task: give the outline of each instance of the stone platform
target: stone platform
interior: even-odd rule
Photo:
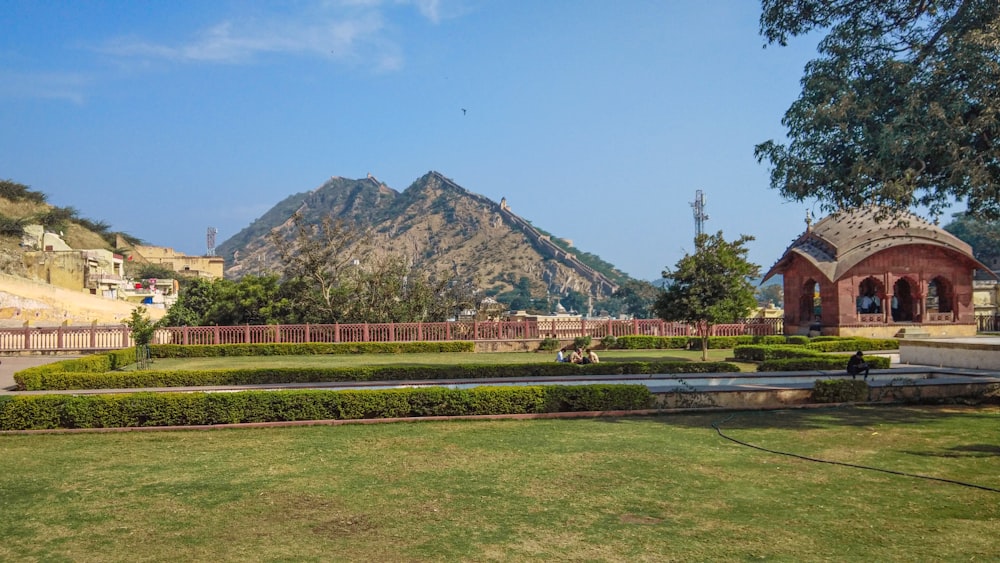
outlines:
[[[899,340],[900,363],[905,364],[965,369],[991,370],[1000,371],[1000,337],[964,337],[944,339],[940,338],[916,339],[912,340],[904,339]]]

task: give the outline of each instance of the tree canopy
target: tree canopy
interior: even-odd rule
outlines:
[[[686,254],[677,263],[673,271],[667,270],[662,273],[667,284],[654,305],[654,309],[659,317],[669,321],[681,321],[698,326],[702,341],[703,359],[707,359],[708,328],[715,324],[735,321],[745,317],[756,305],[754,287],[750,279],[759,275],[759,266],[748,261],[746,244],[755,238],[745,235],[732,242],[725,241],[721,231],[714,235],[700,234],[695,240],[696,250],[694,254]]]
[[[970,245],[976,258],[985,264],[995,268],[1000,267],[1000,221],[988,221],[978,220],[965,213],[956,213],[951,222],[944,226],[944,229]]]
[[[826,32],[818,47],[820,57],[806,64],[800,97],[789,107],[781,123],[787,128],[788,144],[770,140],[755,146],[757,161],[770,163],[770,184],[787,198],[799,201],[816,198],[829,210],[876,204],[896,213],[914,206],[927,206],[935,216],[955,200],[964,200],[970,214],[988,219],[1000,218],[1000,119],[1000,3],[995,0],[762,0],[760,31],[769,44],[786,45],[790,38],[814,32]]]

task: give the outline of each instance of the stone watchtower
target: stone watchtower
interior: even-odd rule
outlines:
[[[806,231],[796,239],[764,277],[764,281],[777,274],[783,275],[785,303],[785,334],[805,334],[814,330],[826,335],[885,337],[903,336],[908,332],[939,336],[967,336],[976,334],[975,313],[972,298],[974,270],[979,269],[989,272],[987,267],[974,258],[970,246],[939,227],[912,214],[876,221],[882,210],[873,207],[837,212],[810,226],[808,218]]]

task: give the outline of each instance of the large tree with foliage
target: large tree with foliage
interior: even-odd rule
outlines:
[[[756,305],[754,286],[751,279],[759,275],[759,266],[748,261],[746,244],[754,239],[750,236],[744,235],[732,242],[725,241],[721,231],[714,235],[700,234],[695,238],[695,254],[686,254],[678,262],[673,270],[664,271],[665,288],[654,305],[655,313],[664,320],[685,322],[697,326],[701,339],[703,360],[707,360],[708,338],[711,326],[721,323],[734,322],[745,317]]]
[[[1000,263],[1000,220],[990,221],[981,220],[971,217],[965,213],[958,213],[953,215],[953,221],[944,226],[945,230],[972,246],[974,254],[983,263],[995,268],[994,264]]]
[[[790,38],[819,31],[827,33],[819,45],[819,57],[806,65],[801,94],[784,115],[788,143],[768,141],[755,147],[758,160],[769,162],[772,186],[788,198],[800,201],[817,198],[830,210],[876,203],[896,212],[919,204],[938,214],[954,199],[966,201],[970,214],[989,219],[1000,218],[1000,20],[1000,3],[995,0],[762,0],[761,33],[770,44],[785,45]]]
[[[345,321],[344,313],[349,310],[349,304],[355,296],[354,287],[348,278],[353,274],[357,274],[356,267],[372,255],[370,244],[370,233],[328,216],[318,224],[307,223],[301,215],[297,213],[292,217],[292,232],[273,231],[270,239],[278,251],[283,271],[283,282],[296,286],[295,297],[296,309],[303,311],[307,321],[328,323]]]

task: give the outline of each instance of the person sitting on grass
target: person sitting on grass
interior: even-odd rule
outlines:
[[[847,372],[854,380],[858,374],[862,372],[864,373],[864,380],[867,380],[869,373],[870,366],[865,360],[862,351],[859,351],[849,359],[847,366]]]
[[[583,363],[583,356],[581,352],[581,348],[577,348],[571,353],[569,361],[575,364],[579,364]]]
[[[595,351],[591,349],[588,349],[586,357],[584,363],[599,363],[599,358]]]
[[[559,362],[565,362],[566,360],[562,349],[560,349],[557,354],[556,361]]]

